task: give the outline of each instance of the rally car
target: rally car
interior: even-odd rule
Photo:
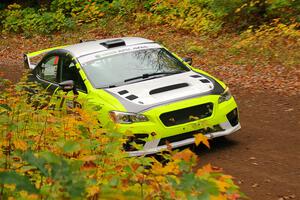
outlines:
[[[205,72],[191,66],[192,59],[179,57],[154,41],[137,37],[124,37],[109,39],[87,41],[72,45],[57,47],[27,54],[24,54],[25,65],[31,70],[31,78],[40,83],[49,91],[56,93],[64,91],[77,96],[77,104],[84,108],[85,104],[97,108],[100,123],[104,127],[115,125],[117,131],[123,134],[131,134],[123,148],[132,156],[136,156],[156,153],[170,147],[175,148],[194,143],[194,134],[203,133],[209,138],[213,138],[228,135],[240,129],[237,105],[228,88],[224,83]],[[31,61],[39,55],[44,55],[36,65]],[[142,146],[142,149],[136,149],[130,142],[131,140]],[[74,102],[66,101],[67,106],[74,106]]]

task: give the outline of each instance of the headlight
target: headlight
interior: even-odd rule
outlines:
[[[144,115],[135,113],[131,113],[115,111],[110,111],[110,113],[109,113],[112,120],[116,123],[125,124],[129,124],[137,122],[144,122],[149,121],[147,117]]]
[[[221,103],[225,101],[228,101],[232,96],[230,92],[228,87],[226,87],[225,90],[220,96],[218,100],[218,103]]]

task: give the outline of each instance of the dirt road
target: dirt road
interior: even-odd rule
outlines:
[[[209,162],[216,166],[223,168],[225,172],[235,177],[235,182],[240,186],[242,191],[252,199],[257,200],[263,200],[274,199],[278,200],[289,199],[300,199],[300,100],[300,96],[287,97],[279,96],[273,93],[255,94],[241,94],[235,95],[239,105],[242,128],[241,130],[223,139],[214,141],[210,150],[203,148],[195,149],[201,158],[200,165]]]
[[[235,177],[235,182],[240,186],[242,191],[251,199],[258,200],[264,200],[273,199],[277,200],[292,199],[300,199],[300,106],[300,95],[289,97],[270,92],[261,93],[255,92],[249,93],[245,90],[233,88],[236,92],[235,96],[239,105],[242,129],[224,139],[219,139],[212,142],[210,151],[204,148],[193,148],[200,155],[200,161],[199,165],[203,165],[209,162],[213,165],[223,168],[225,172]],[[22,71],[22,67],[11,66],[13,67],[0,67],[0,72],[5,72],[3,76],[14,81],[18,80]]]

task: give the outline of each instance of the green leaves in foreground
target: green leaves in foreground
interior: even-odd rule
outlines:
[[[0,184],[14,184],[16,185],[16,189],[17,191],[21,191],[23,190],[28,192],[37,194],[39,192],[31,182],[28,177],[21,175],[13,171],[3,171],[5,172],[0,172]]]
[[[82,175],[85,173],[80,172],[80,168],[82,164],[82,162],[74,160],[68,160],[60,156],[58,156],[51,152],[45,151],[34,154],[30,151],[26,151],[23,156],[23,159],[29,163],[29,164],[37,169],[41,175],[51,181],[53,187],[57,187],[66,192],[65,196],[69,196],[73,198],[80,197],[84,194],[85,188],[86,183]],[[50,190],[48,191],[43,188],[43,193],[47,194]]]

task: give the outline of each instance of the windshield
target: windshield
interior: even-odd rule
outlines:
[[[112,87],[127,84],[133,82],[139,81],[146,80],[150,78],[155,78],[183,72],[191,70],[166,50],[162,48],[152,48],[150,49],[146,49],[115,54],[98,58],[92,60],[86,61],[82,64],[83,68],[89,79],[96,88]],[[94,58],[98,56],[93,56]]]

